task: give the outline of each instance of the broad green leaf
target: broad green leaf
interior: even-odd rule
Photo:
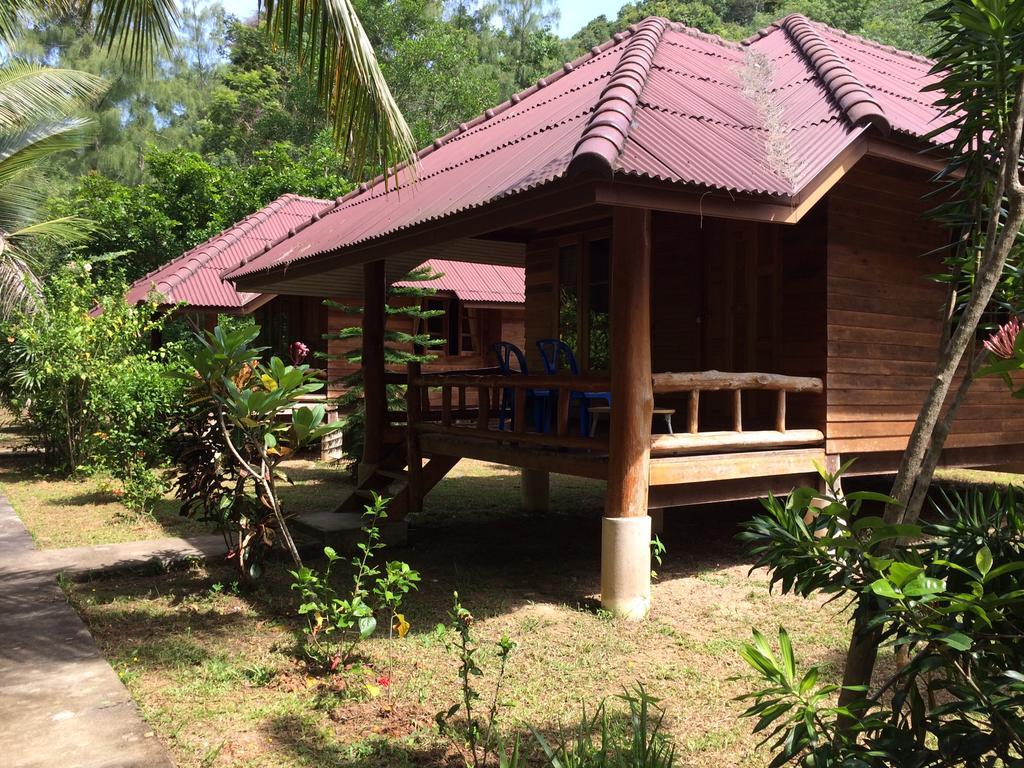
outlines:
[[[874,594],[892,600],[899,600],[902,596],[898,593],[887,579],[882,578],[875,581],[870,584],[870,588]]]
[[[988,546],[984,546],[977,552],[975,560],[978,570],[984,578],[991,570],[993,565],[993,556],[991,551]]]

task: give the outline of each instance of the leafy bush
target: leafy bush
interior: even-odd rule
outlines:
[[[165,377],[167,354],[147,350],[151,332],[163,325],[155,305],[129,306],[124,301],[125,284],[117,279],[94,280],[88,263],[73,262],[51,276],[45,287],[45,302],[37,312],[16,318],[3,331],[4,352],[0,355],[0,394],[12,412],[20,415],[53,468],[69,472],[106,471],[125,484],[125,499],[134,509],[147,509],[163,490],[151,469],[166,464],[167,442],[181,398],[181,385]]]
[[[907,662],[851,707],[834,706],[833,697],[839,687],[820,683],[821,670],[813,667],[801,675],[787,633],[780,629],[778,655],[759,633],[741,654],[768,686],[742,697],[753,702],[745,716],[757,718],[756,731],[764,731],[776,755],[771,765],[856,766],[1020,765],[1024,759],[1024,594],[1018,579],[1024,567],[1024,512],[1019,491],[945,495],[938,504],[939,520],[921,525],[886,525],[881,518],[856,514],[867,494],[838,495],[834,476],[825,476],[831,490],[825,494],[799,488],[785,502],[772,498],[765,502],[765,513],[747,525],[743,536],[783,591],[806,595],[819,591],[854,600],[860,610],[872,610],[882,644],[906,650]],[[814,511],[812,499],[824,507]]]
[[[259,361],[263,348],[252,346],[261,329],[255,325],[243,325],[227,332],[219,325],[203,337],[196,353],[184,355],[184,364],[174,375],[185,384],[189,410],[183,419],[176,459],[175,492],[184,515],[216,522],[228,538],[243,578],[250,580],[262,576],[266,555],[279,537],[299,569],[303,565],[289,531],[277,489],[278,479],[288,480],[279,467],[282,460],[338,428],[337,424],[327,423],[324,406],[299,406],[301,397],[323,389],[317,373],[305,364],[288,365],[274,356],[267,365]]]
[[[359,642],[373,635],[378,627],[378,616],[385,615],[388,621],[390,640],[395,633],[404,638],[409,629],[409,623],[400,611],[404,598],[420,582],[420,575],[405,562],[387,561],[382,570],[376,563],[376,555],[383,547],[379,525],[386,517],[386,500],[375,494],[373,504],[365,507],[364,541],[358,544],[358,554],[352,558],[352,585],[347,597],[340,597],[331,582],[331,569],[341,558],[332,547],[323,549],[328,564],[322,573],[306,566],[292,572],[293,580],[292,588],[300,592],[302,600],[297,613],[307,618],[306,653],[332,670],[351,659]],[[389,681],[394,667],[389,656]]]

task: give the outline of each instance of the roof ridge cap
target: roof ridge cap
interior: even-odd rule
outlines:
[[[702,31],[702,30],[689,26],[682,22],[668,20],[667,29],[684,34],[690,37],[714,44],[734,50],[739,50],[743,48],[743,43],[727,39],[719,35]]]
[[[891,125],[881,105],[866,86],[856,77],[846,62],[828,43],[806,17],[800,14],[791,14],[781,21],[780,25],[807,61],[836,101],[850,122],[855,126],[872,126],[883,135],[889,135]]]
[[[896,55],[903,58],[932,66],[936,64],[935,60],[923,55],[909,51],[860,35],[838,28],[817,22],[820,25],[825,27],[829,32],[849,40],[863,44],[869,47]]]
[[[567,176],[577,176],[584,173],[591,173],[610,179],[614,172],[614,166],[625,145],[641,94],[647,82],[655,53],[669,24],[665,18],[650,17],[631,28],[633,32],[597,101],[594,110],[575,147],[567,169]]]

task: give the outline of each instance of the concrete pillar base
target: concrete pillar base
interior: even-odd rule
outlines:
[[[620,617],[639,621],[646,617],[650,607],[651,597],[651,560],[650,556],[651,518],[645,515],[633,517],[604,517],[602,525],[601,596],[603,608]]]
[[[530,514],[543,514],[550,511],[550,476],[548,472],[534,469],[522,468],[521,473],[521,483],[524,511]]]

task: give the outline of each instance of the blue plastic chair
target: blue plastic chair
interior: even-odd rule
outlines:
[[[536,342],[544,363],[546,374],[555,375],[564,367],[573,375],[579,376],[579,368],[572,348],[561,339],[541,339]],[[571,391],[570,396],[570,406],[573,401],[578,402],[579,408],[580,432],[583,437],[589,435],[589,426],[590,422],[589,405],[595,401],[604,402],[609,408],[611,404],[611,392],[593,392]]]
[[[498,367],[502,375],[528,375],[527,361],[522,350],[510,342],[500,341],[492,345],[497,359]],[[527,408],[532,403],[534,410],[535,429],[539,432],[546,431],[546,405],[551,394],[550,390],[530,389],[527,393]],[[499,430],[504,430],[506,417],[514,424],[514,409],[515,405],[514,388],[508,387],[503,388],[499,410]],[[517,368],[511,367],[514,358]]]

